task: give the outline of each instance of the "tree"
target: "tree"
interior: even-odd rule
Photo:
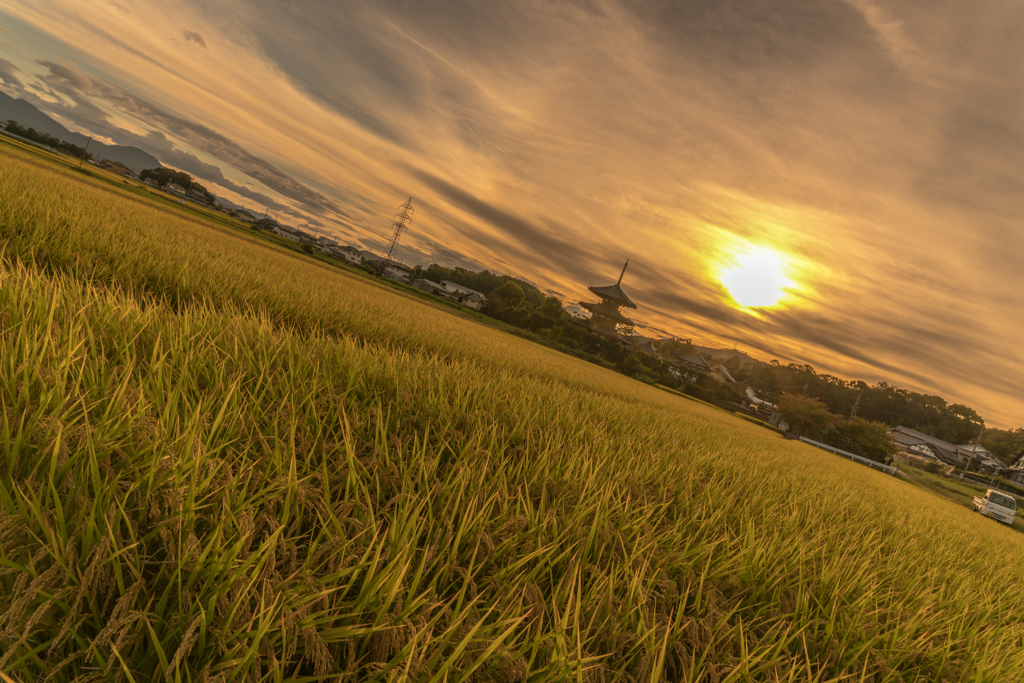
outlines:
[[[786,393],[779,399],[779,409],[783,420],[790,425],[790,433],[795,437],[801,436],[805,434],[816,434],[828,427],[834,418],[825,404],[816,399],[806,396]]]
[[[835,423],[825,436],[824,441],[830,445],[881,462],[897,452],[897,447],[887,434],[887,426],[882,423],[856,417],[849,420],[845,420]]]
[[[661,341],[656,344],[657,349],[664,357],[677,359],[685,356],[697,354],[691,339],[670,338]]]
[[[489,304],[495,312],[500,312],[509,309],[515,309],[522,306],[525,301],[525,294],[522,288],[517,284],[513,282],[507,282],[495,290],[490,296]]]

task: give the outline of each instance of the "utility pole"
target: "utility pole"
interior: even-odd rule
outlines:
[[[979,444],[981,438],[984,431],[985,431],[983,426],[975,440],[974,444],[975,448],[971,448],[971,454],[960,478],[963,479],[965,474],[967,473],[972,462],[976,451],[976,448]]]
[[[852,409],[850,414],[849,421],[852,421],[856,415],[859,406],[859,402],[862,394],[861,390],[858,390],[858,394],[854,405]]]
[[[395,215],[395,220],[393,224],[394,232],[387,251],[386,258],[386,265],[390,265],[392,261],[392,256],[396,251],[402,233],[408,230],[408,226],[412,221],[412,214],[414,210],[412,206],[412,197],[409,197],[406,203],[400,207],[400,212]]]
[[[87,151],[92,139],[91,135],[87,142],[87,144],[83,152],[80,163],[80,168],[83,165],[87,155]]]

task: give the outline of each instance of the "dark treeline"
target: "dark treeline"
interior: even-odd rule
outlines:
[[[175,183],[184,189],[188,190],[191,184],[191,191],[201,193],[211,205],[216,202],[216,197],[203,186],[194,180],[193,177],[183,172],[168,168],[160,167],[161,168],[146,169],[141,172],[139,178],[144,181],[151,178],[161,186],[171,183]]]
[[[624,344],[613,342],[593,334],[575,322],[572,315],[564,309],[560,300],[541,291],[534,285],[524,280],[487,271],[475,272],[460,268],[449,268],[434,264],[426,268],[416,268],[412,277],[426,279],[438,283],[447,280],[478,291],[488,297],[488,302],[482,313],[530,333],[530,338],[561,351],[618,371],[645,382],[663,384],[674,388],[680,385],[667,363]],[[682,353],[695,353],[689,344],[676,343]]]
[[[849,418],[856,405],[856,422],[832,420],[830,428],[823,421],[819,433],[829,441],[872,457],[885,457],[888,444],[878,444],[878,429],[871,429],[866,423],[879,423],[892,427],[902,425],[955,444],[971,443],[982,433],[982,443],[1007,465],[1024,453],[1024,429],[1010,430],[985,429],[984,420],[969,406],[947,403],[942,397],[913,392],[881,381],[873,386],[861,381],[849,381],[827,374],[818,374],[811,365],[750,362],[735,357],[707,360],[727,367],[739,384],[751,386],[772,403],[778,403],[784,394],[801,395],[820,400],[833,416]],[[488,271],[477,272],[434,264],[425,269],[416,267],[413,278],[425,278],[437,283],[448,280],[481,292],[490,299],[483,313],[531,333],[531,338],[570,354],[619,371],[643,381],[679,388],[702,398],[733,402],[742,401],[742,387],[721,384],[706,376],[698,380],[700,387],[680,381],[670,372],[668,364],[629,346],[599,338],[575,323],[558,298],[549,296],[525,280]],[[689,341],[659,342],[658,351],[665,357],[697,353]]]
[[[1024,452],[1024,429],[1009,430],[985,429],[984,419],[973,409],[962,404],[948,403],[942,397],[914,392],[883,382],[872,385],[862,381],[849,381],[827,374],[818,374],[812,366],[796,364],[781,365],[775,360],[768,363],[742,363],[739,357],[720,360],[736,379],[763,393],[773,403],[784,393],[800,394],[820,400],[833,414],[849,417],[855,409],[858,417],[895,427],[902,425],[955,444],[973,443],[984,428],[982,443],[1005,463],[1011,462]]]
[[[46,133],[37,131],[31,127],[27,128],[21,126],[14,120],[7,120],[6,130],[15,135],[34,142],[60,151],[76,158],[84,158],[87,160],[94,158],[92,154],[86,152],[84,148],[62,140]]]

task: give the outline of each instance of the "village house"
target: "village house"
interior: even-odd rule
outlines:
[[[412,271],[411,267],[395,262],[388,262],[383,267],[382,274],[387,277],[397,280],[404,283],[408,283],[411,277]]]
[[[425,292],[434,294],[452,302],[477,311],[481,310],[488,300],[486,296],[476,291],[449,281],[444,281],[440,284],[424,279],[417,279],[411,285]]]
[[[184,197],[185,195],[185,188],[183,188],[179,185],[173,182],[169,182],[162,187],[165,192]]]
[[[383,262],[386,260],[383,256],[380,256],[373,252],[366,250],[358,250],[362,258],[362,263],[366,265],[373,265],[374,263]]]
[[[303,241],[300,234],[295,230],[279,224],[275,224],[271,229],[274,234],[285,239],[298,243]]]
[[[488,300],[486,296],[477,291],[450,281],[444,280],[440,284],[448,294],[455,296],[454,300],[468,308],[479,311],[485,306]]]
[[[149,177],[142,182],[147,186],[155,188],[159,188],[159,183],[153,178]]]
[[[244,222],[249,223],[256,223],[256,217],[253,213],[248,210],[243,208],[244,209],[235,209],[235,218]]]
[[[335,256],[355,265],[360,265],[363,263],[363,259],[362,255],[358,249],[354,247],[346,245],[339,245],[334,250],[334,254]]]
[[[897,446],[900,451],[914,457],[941,462],[948,465],[957,466],[975,459],[981,466],[1000,470],[1003,466],[994,458],[992,453],[979,444],[955,445],[906,427],[899,426],[887,432],[889,436]]]
[[[444,297],[450,299],[450,296],[447,290],[439,284],[429,280],[423,279],[418,279],[412,282],[412,286],[422,291]]]
[[[1022,455],[1007,468],[1003,469],[1001,476],[1007,480],[1019,484],[1024,484],[1024,455]]]

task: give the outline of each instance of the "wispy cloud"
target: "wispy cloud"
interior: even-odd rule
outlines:
[[[193,42],[199,45],[205,49],[207,48],[206,42],[202,35],[196,32],[191,31],[187,30],[183,30],[182,35],[185,40]]]
[[[139,2],[131,11],[81,12],[78,0],[51,0],[46,11],[25,0],[11,0],[5,10],[46,37],[56,56],[36,54],[40,72],[31,75],[0,68],[6,86],[43,93],[54,111],[85,126],[123,123],[121,139],[163,151],[236,196],[276,203],[281,213],[373,246],[380,243],[397,205],[412,194],[417,207],[416,227],[402,242],[410,259],[476,264],[515,273],[575,299],[613,275],[626,256],[634,260],[625,282],[650,327],[759,349],[845,376],[894,382],[977,406],[991,421],[1017,425],[1024,403],[1013,387],[1024,380],[1024,361],[1015,341],[1023,335],[1024,276],[1017,262],[1024,245],[1017,223],[1024,207],[1017,178],[1024,161],[1024,46],[1010,28],[1022,19],[1021,8],[994,0],[936,6],[890,5],[870,0],[719,3],[603,0],[482,4],[466,0],[411,4],[395,0],[186,3]],[[802,287],[798,306],[754,317],[733,307],[714,274],[745,245],[765,245],[788,255]]]

